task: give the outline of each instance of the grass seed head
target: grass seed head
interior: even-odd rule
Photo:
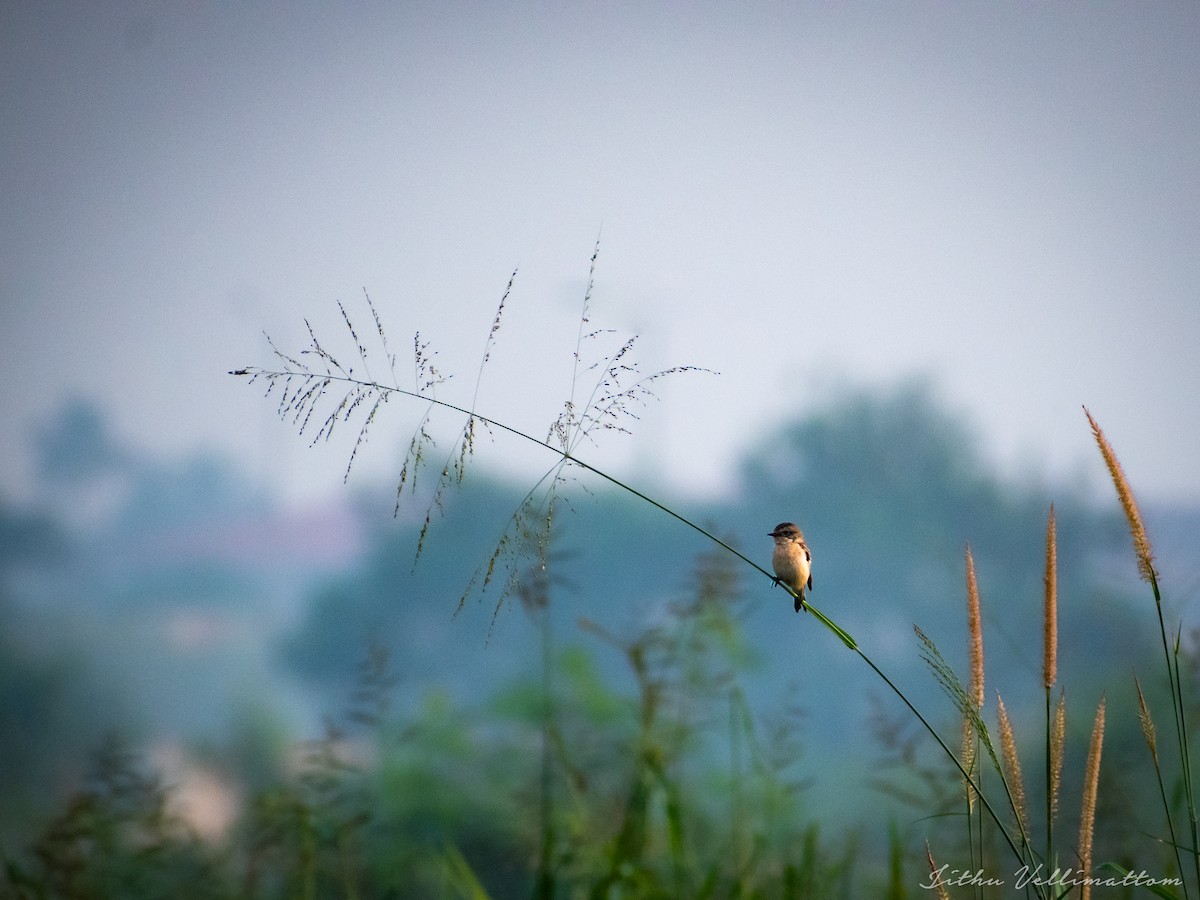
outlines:
[[[1084,411],[1092,428],[1093,434],[1112,479],[1129,526],[1138,563],[1139,575],[1147,582],[1156,583],[1159,575],[1154,567],[1154,559],[1152,550],[1138,506],[1121,466],[1112,448],[1099,426],[1084,406]]]
[[[980,605],[973,558],[968,544],[965,551],[968,604],[968,619],[970,647],[971,680],[970,684],[971,694],[977,708],[982,708],[984,703],[984,663]]]
[[[1044,686],[1048,691],[1056,681],[1057,643],[1057,569],[1056,528],[1054,508],[1051,504],[1047,526],[1046,553],[1044,580],[1044,636],[1043,679]]]
[[[1078,851],[1080,862],[1080,873],[1084,878],[1080,896],[1081,900],[1088,900],[1091,892],[1091,886],[1088,880],[1092,870],[1092,856],[1096,806],[1105,717],[1105,701],[1102,696],[1096,715],[1086,763],[1078,844]]]

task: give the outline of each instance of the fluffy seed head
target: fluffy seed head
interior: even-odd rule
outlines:
[[[1056,525],[1053,505],[1051,504],[1047,528],[1045,569],[1044,576],[1044,644],[1043,677],[1044,686],[1048,691],[1056,681],[1057,621],[1057,601],[1056,590],[1057,584]]]
[[[1004,763],[1005,775],[1011,794],[1013,807],[1021,832],[1028,834],[1028,817],[1020,765],[1012,726],[999,693],[997,693],[999,730],[1001,739],[1002,758]]]
[[[968,618],[970,645],[971,680],[970,695],[973,699],[977,708],[982,708],[984,701],[984,688],[983,647],[979,597],[973,560],[969,545],[967,545],[965,553],[968,602]]]
[[[1085,413],[1092,428],[1093,434],[1113,481],[1122,507],[1129,526],[1138,563],[1139,574],[1146,582],[1157,583],[1158,574],[1154,567],[1153,554],[1139,509],[1130,487],[1114,451],[1097,423],[1084,406]]]
[[[1051,803],[1050,808],[1051,820],[1057,815],[1063,765],[1066,729],[1066,719],[1065,692],[1060,692],[1060,697],[1056,707],[1051,727],[1050,744],[1050,780],[1049,791]]]

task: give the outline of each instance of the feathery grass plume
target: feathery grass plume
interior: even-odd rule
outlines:
[[[278,364],[275,368],[243,367],[229,373],[265,383],[278,399],[277,414],[306,434],[311,423],[320,423],[312,442],[331,439],[334,430],[362,418],[343,478],[348,476],[381,406],[392,398],[406,397],[424,404],[402,463],[393,513],[398,516],[405,490],[415,495],[418,475],[423,466],[435,472],[428,502],[416,542],[415,563],[422,553],[436,513],[441,513],[447,492],[462,485],[480,431],[503,431],[558,455],[510,516],[488,560],[472,576],[459,602],[460,609],[473,589],[485,590],[494,582],[500,585],[493,621],[513,589],[526,552],[539,557],[545,550],[557,503],[562,499],[560,488],[570,479],[567,469],[587,471],[656,506],[753,565],[752,561],[686,518],[573,455],[582,440],[596,444],[603,431],[630,432],[629,424],[652,398],[659,380],[685,372],[711,372],[696,366],[677,366],[646,375],[634,359],[636,334],[610,352],[594,350],[612,331],[590,328],[590,307],[599,248],[598,239],[591,259],[568,399],[543,440],[477,412],[477,405],[484,371],[490,359],[516,279],[516,270],[510,276],[488,330],[469,407],[440,400],[435,390],[449,379],[436,365],[436,354],[418,331],[413,340],[413,385],[402,388],[396,370],[396,355],[390,351],[380,316],[367,292],[363,291],[388,371],[384,379],[376,380],[368,363],[377,357],[361,338],[345,305],[337,304],[353,350],[335,356],[306,321],[309,344],[294,357],[281,351],[266,337]],[[463,416],[460,430],[439,467],[430,457],[436,443],[430,422],[435,411]],[[852,649],[855,642],[821,614],[817,616]],[[596,381],[590,387],[581,380],[594,372]]]
[[[1028,834],[1028,817],[1021,769],[1012,726],[999,692],[997,692],[999,730],[1005,775],[1009,785],[1013,809],[1021,832]]]
[[[1044,579],[1044,625],[1043,684],[1048,691],[1056,681],[1057,643],[1057,562],[1055,513],[1053,504],[1051,504],[1048,518],[1046,544],[1046,553]]]
[[[1129,526],[1138,564],[1139,573],[1143,580],[1157,584],[1158,574],[1154,566],[1154,559],[1151,547],[1137,503],[1116,455],[1101,429],[1085,406],[1084,411],[1090,424],[1096,441],[1112,479]]]
[[[1139,708],[1138,716],[1141,727],[1156,768],[1158,767],[1158,757],[1157,750],[1156,729],[1149,711],[1139,681],[1135,676],[1135,684],[1137,692]]]
[[[1180,845],[1175,826],[1170,803],[1157,749],[1157,741],[1156,728],[1144,697],[1139,681],[1135,676],[1135,682],[1138,698],[1138,718],[1150,753],[1162,804],[1170,836],[1170,843],[1176,850],[1177,863],[1183,872],[1182,857],[1179,851]]]
[[[965,550],[968,603],[968,619],[970,646],[971,685],[971,695],[977,709],[982,709],[984,702],[984,659],[979,596],[973,559],[969,544]]]
[[[1049,751],[1049,779],[1048,790],[1050,805],[1050,817],[1052,821],[1057,814],[1061,783],[1066,731],[1066,719],[1065,692],[1060,692],[1060,697],[1053,716],[1050,734]]]
[[[1102,697],[1098,707],[1091,738],[1085,771],[1078,843],[1078,852],[1080,863],[1079,871],[1083,881],[1080,896],[1081,900],[1088,900],[1091,892],[1090,878],[1092,869],[1092,858],[1095,817],[1105,718],[1105,701]]]
[[[1001,764],[988,730],[980,714],[979,706],[975,702],[973,695],[968,691],[934,643],[918,626],[913,625],[914,632],[921,644],[921,655],[936,679],[954,703],[959,712],[970,721],[971,727],[991,759],[997,771],[1001,771]]]

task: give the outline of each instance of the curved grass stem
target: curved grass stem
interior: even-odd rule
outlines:
[[[627,483],[574,455],[569,448],[562,449],[519,429],[466,408],[418,392],[358,379],[348,375],[327,374],[306,376],[345,383],[351,388],[404,396],[459,413],[495,429],[506,432],[555,454],[559,459],[559,465],[571,464],[591,473],[656,508],[690,528],[775,582],[773,575],[734,547],[697,523]],[[858,645],[852,636],[818,609],[806,602],[804,606],[849,649],[855,652],[892,691],[918,720],[977,793],[983,806],[1000,829],[1002,835],[1016,857],[1023,860],[1023,854],[973,777],[925,717],[899,688]],[[250,368],[231,371],[235,375],[267,379],[294,378],[301,373]]]

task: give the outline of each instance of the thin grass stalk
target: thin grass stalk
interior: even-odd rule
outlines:
[[[988,733],[987,727],[979,713],[974,693],[961,683],[934,643],[915,625],[914,630],[924,647],[922,654],[938,681],[951,697],[964,717],[968,718],[980,744],[986,749],[999,776],[1010,805],[1015,812],[1022,804],[1014,792],[1005,771],[1012,771],[1012,752],[1008,756],[1008,763],[1002,761]],[[1036,860],[1023,819],[1018,815],[1016,821],[1020,835],[1021,845],[1019,851],[1006,824],[998,819],[993,808],[987,802],[987,797],[979,791],[978,782],[972,781],[973,788],[979,793],[980,799],[1021,863],[1032,867]],[[984,849],[982,826],[979,830],[981,857]],[[966,769],[956,757],[955,762],[965,774]]]
[[[541,768],[540,779],[541,849],[534,895],[538,900],[552,900],[555,892],[554,868],[552,861],[556,840],[555,832],[554,785],[552,733],[555,716],[555,703],[553,677],[553,635],[551,626],[549,596],[541,612],[542,676],[543,688]]]
[[[1052,865],[1054,857],[1053,848],[1054,815],[1057,796],[1057,786],[1054,768],[1054,721],[1052,711],[1052,692],[1057,676],[1057,551],[1055,509],[1052,503],[1049,510],[1047,526],[1044,577],[1043,632],[1043,684],[1045,692],[1045,785],[1046,839],[1045,858],[1048,865]]]
[[[985,794],[981,792],[975,777],[964,768],[957,755],[948,746],[940,735],[923,715],[885,673],[859,648],[855,647],[855,652],[897,696],[938,744],[941,749],[953,763],[963,777],[976,792],[980,802],[1000,831],[1016,859],[1024,861],[1022,854]]]
[[[743,872],[743,825],[744,819],[743,772],[741,738],[741,706],[742,698],[740,688],[734,686],[729,693],[729,728],[731,784],[730,809],[730,834],[733,871],[740,877]]]
[[[904,863],[905,851],[897,823],[893,820],[889,822],[888,835],[888,885],[885,896],[887,900],[905,900],[906,896],[904,870]]]
[[[982,831],[983,815],[975,815],[975,806],[979,793],[974,782],[968,779],[964,779],[965,820],[968,839],[968,849],[971,871],[983,869],[983,835]],[[964,714],[962,728],[962,742],[961,757],[963,768],[977,777],[981,779],[982,769],[977,770],[977,762],[979,758],[979,737],[975,730],[972,717]],[[976,884],[974,893],[978,896],[982,896],[982,887]]]
[[[1195,872],[1197,890],[1200,890],[1200,841],[1198,835],[1197,810],[1191,764],[1191,755],[1189,743],[1186,710],[1182,689],[1181,673],[1179,668],[1180,638],[1178,632],[1174,644],[1173,667],[1173,681],[1177,689],[1177,694],[1174,699],[1179,725],[1181,762],[1187,806],[1190,820],[1191,846],[1191,854]],[[1157,600],[1159,594],[1156,577],[1151,583]],[[1185,896],[1187,896],[1186,882],[1184,882]]]

